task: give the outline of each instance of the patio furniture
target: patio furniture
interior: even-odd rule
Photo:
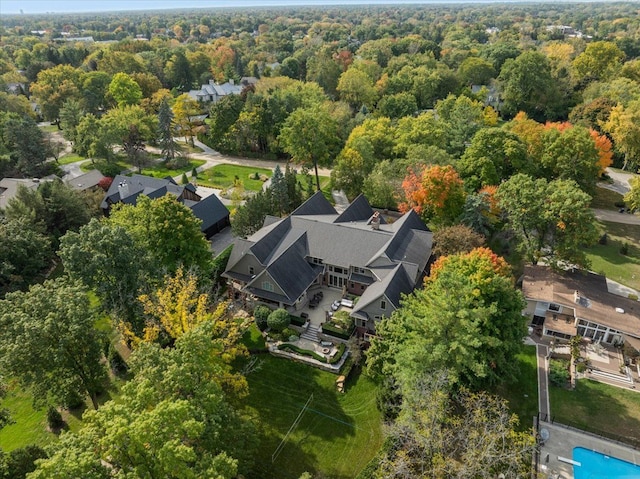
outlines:
[[[341,302],[338,300],[337,300],[332,303],[331,308],[333,311],[337,311],[340,307],[341,306]]]
[[[309,319],[309,317],[308,313],[304,312],[303,311],[300,315],[301,318],[305,320],[305,321]]]

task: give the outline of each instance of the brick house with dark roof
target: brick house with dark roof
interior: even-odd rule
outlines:
[[[350,312],[361,335],[375,333],[375,324],[383,317],[388,317],[400,304],[401,295],[410,293],[422,283],[431,257],[432,233],[415,212],[410,211],[391,224],[387,224],[381,216],[373,210],[364,196],[357,197],[342,214],[338,213],[319,191],[287,217],[282,219],[267,216],[264,227],[247,239],[236,239],[224,276],[229,279],[231,289],[254,301],[285,308],[294,313],[305,307],[311,299],[307,293],[312,286],[328,286],[360,297]]]

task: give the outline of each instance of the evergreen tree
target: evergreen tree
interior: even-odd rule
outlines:
[[[283,214],[287,212],[289,205],[288,190],[284,175],[283,174],[279,165],[276,165],[271,181],[270,192],[272,196],[274,211],[281,216]]]
[[[161,148],[163,157],[168,160],[172,160],[176,156],[177,146],[173,138],[173,113],[166,98],[161,103],[158,115],[158,132],[159,144]]]

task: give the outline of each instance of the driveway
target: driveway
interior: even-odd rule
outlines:
[[[609,177],[613,180],[613,183],[599,183],[598,186],[609,189],[613,191],[617,192],[623,195],[631,189],[629,184],[629,180],[637,175],[630,173],[614,170],[608,167],[606,171]]]

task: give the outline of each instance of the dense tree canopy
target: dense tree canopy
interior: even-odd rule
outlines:
[[[0,301],[0,324],[2,331],[0,338],[0,361],[3,371],[18,379],[23,385],[34,388],[34,401],[45,404],[50,400],[63,405],[76,405],[79,398],[89,396],[97,410],[97,394],[103,390],[106,373],[102,360],[103,341],[94,326],[96,319],[86,294],[78,285],[58,280],[32,286],[28,292],[7,293],[5,300]]]

